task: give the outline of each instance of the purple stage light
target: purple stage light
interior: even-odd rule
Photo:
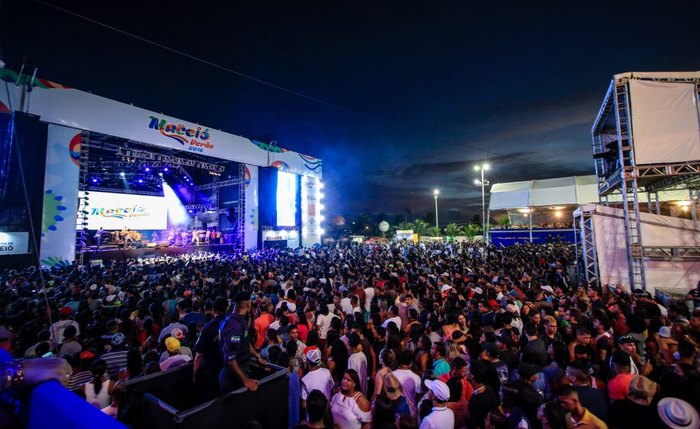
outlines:
[[[169,170],[168,166],[167,168],[166,166],[163,170],[164,172],[168,172]]]
[[[143,183],[143,179],[139,179],[138,182],[138,183],[142,184]]]
[[[145,170],[145,172],[149,172],[152,170],[148,167],[146,167]]]
[[[97,183],[98,181],[98,179],[96,178],[92,178],[92,183]]]

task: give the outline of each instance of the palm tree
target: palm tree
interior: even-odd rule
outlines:
[[[470,240],[474,238],[475,236],[480,234],[482,229],[481,225],[473,224],[475,223],[470,223],[464,227],[464,232],[465,234]]]
[[[395,228],[397,230],[414,230],[414,224],[409,222],[401,222],[397,224]]]
[[[416,219],[413,224],[414,228],[413,229],[415,234],[419,236],[423,235],[427,235],[428,226],[429,226],[427,222],[421,219]]]
[[[438,227],[428,227],[425,235],[433,237],[440,237],[440,231]]]
[[[460,235],[464,233],[464,229],[462,226],[458,225],[455,223],[449,223],[445,228],[445,236],[446,234],[448,240],[454,240],[456,236]]]

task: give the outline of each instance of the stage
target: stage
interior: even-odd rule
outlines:
[[[83,261],[83,265],[92,262],[100,261],[104,264],[108,264],[114,262],[122,262],[129,259],[148,258],[155,258],[165,256],[175,256],[205,252],[233,252],[237,248],[232,244],[210,244],[212,245],[188,246],[165,246],[134,248],[110,248],[92,249],[82,253]],[[75,256],[77,260],[80,260],[81,253]]]

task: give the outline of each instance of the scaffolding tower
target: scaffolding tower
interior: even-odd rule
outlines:
[[[616,201],[623,207],[630,289],[640,288],[646,290],[644,260],[665,255],[681,255],[685,258],[696,258],[699,249],[666,248],[661,251],[655,247],[645,247],[639,212],[645,211],[660,214],[659,192],[670,190],[687,190],[690,203],[690,210],[693,221],[697,221],[697,200],[700,187],[700,160],[690,160],[683,162],[639,163],[635,155],[635,145],[632,109],[634,102],[630,93],[630,83],[635,80],[694,84],[696,107],[700,91],[700,72],[682,73],[624,73],[613,77],[592,129],[592,144],[600,203],[608,206]],[[589,282],[598,280],[598,275],[593,232],[591,224],[591,212],[583,207],[574,214],[577,231],[580,235],[578,245],[586,278]],[[646,194],[647,206],[640,205],[641,194]]]

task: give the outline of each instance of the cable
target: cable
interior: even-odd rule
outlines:
[[[359,115],[359,113],[349,109],[294,90],[289,89],[253,76],[235,70],[196,56],[156,42],[109,25],[41,0],[34,0],[35,2],[73,16],[103,27],[119,33],[162,49],[227,72],[269,87],[283,91],[296,96],[340,110]]]

